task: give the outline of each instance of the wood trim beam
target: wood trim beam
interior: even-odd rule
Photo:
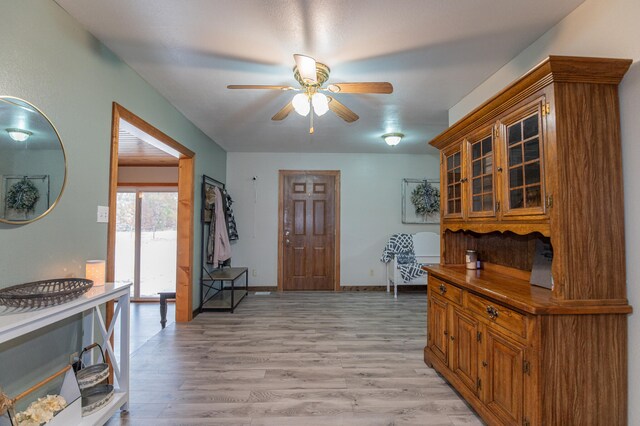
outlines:
[[[194,157],[195,153],[144,120],[130,111],[118,104],[114,102],[114,108],[117,108],[119,112],[119,117],[153,137],[157,139],[172,149],[179,152],[181,157]]]
[[[180,153],[178,168],[179,172],[178,185],[178,221],[176,294],[177,292],[176,309],[176,322],[189,322],[193,317],[192,299],[193,273],[193,242],[195,170],[195,153],[117,103],[112,104],[112,124],[109,193],[109,217],[107,243],[107,254],[106,277],[108,281],[113,281],[115,276],[116,207],[118,183],[118,143],[120,119],[124,120],[140,129]],[[111,321],[113,314],[113,302],[107,308],[107,324]]]
[[[193,320],[193,258],[194,248],[193,244],[194,238],[194,200],[195,158],[181,158],[179,164],[178,210],[177,215],[177,271],[176,294],[176,322],[187,322]]]

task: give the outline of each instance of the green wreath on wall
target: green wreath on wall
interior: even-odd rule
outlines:
[[[415,208],[415,214],[425,216],[437,213],[440,211],[440,193],[439,189],[430,184],[428,181],[424,181],[417,186],[411,193],[411,201]]]
[[[12,185],[7,191],[6,202],[7,207],[22,212],[34,212],[36,204],[40,197],[38,189],[30,180],[25,177],[20,181]]]

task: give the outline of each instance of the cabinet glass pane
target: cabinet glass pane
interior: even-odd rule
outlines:
[[[531,163],[525,165],[525,181],[527,185],[540,183],[540,162],[535,162]]]
[[[539,132],[538,125],[538,118],[537,114],[524,120],[523,125],[523,138],[528,139],[532,137],[537,136]]]
[[[493,195],[491,194],[485,194],[483,197],[483,210],[487,211],[491,211],[493,208]]]
[[[472,175],[471,190],[473,196],[471,206],[473,212],[493,211],[493,137],[490,135],[476,142],[471,144]]]
[[[539,159],[540,154],[539,151],[539,140],[536,138],[530,141],[524,143],[524,161],[527,162]]]
[[[540,186],[530,186],[532,187],[527,187],[526,192],[526,202],[528,207],[537,207],[541,206],[541,195]]]
[[[523,172],[521,167],[517,167],[512,169],[511,169],[509,173],[509,185],[511,188],[518,187],[523,185]]]
[[[508,139],[509,188],[509,209],[540,207],[542,203],[541,149],[540,144],[540,115],[536,112],[507,127]]]
[[[476,211],[481,211],[482,209],[482,196],[473,196],[473,210]]]
[[[515,190],[511,190],[510,193],[510,204],[511,208],[520,208],[524,207],[523,198],[523,190],[521,189],[517,189]]]
[[[476,143],[472,145],[472,158],[475,159],[480,158],[482,155],[481,145],[480,143]]]
[[[485,155],[491,152],[492,152],[492,139],[490,136],[482,141],[482,155]]]
[[[472,171],[472,176],[478,176],[482,174],[482,161],[480,160],[475,160],[474,162],[473,160]]]
[[[461,212],[460,205],[461,207],[461,186],[460,181],[462,176],[461,157],[461,152],[456,152],[447,157],[446,165],[447,163],[447,205],[447,214],[457,213]]]
[[[472,190],[473,194],[478,194],[482,193],[482,178],[474,178],[472,184]]]
[[[490,154],[483,159],[483,174],[487,174],[492,173],[492,171],[493,159],[491,154]]]
[[[509,166],[512,166],[517,165],[522,163],[522,145],[519,144],[510,148],[509,149]]]
[[[483,177],[483,184],[482,189],[483,187],[483,192],[492,192],[493,188],[493,182],[492,175],[488,175]]]
[[[508,128],[508,141],[509,145],[520,142],[522,140],[521,123],[519,122],[509,127]]]

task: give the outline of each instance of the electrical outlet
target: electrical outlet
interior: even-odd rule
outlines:
[[[257,271],[256,269],[252,269],[252,277],[257,277]]]
[[[370,269],[369,275],[372,277],[376,274],[375,273],[374,269]]]
[[[100,223],[108,223],[109,213],[109,207],[105,206],[98,206],[97,209],[97,222]]]

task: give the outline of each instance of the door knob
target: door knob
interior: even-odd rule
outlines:
[[[289,236],[290,235],[290,231],[286,230],[288,231],[285,231],[285,236]]]
[[[288,246],[290,244],[290,240],[288,239],[286,239],[285,242]]]

